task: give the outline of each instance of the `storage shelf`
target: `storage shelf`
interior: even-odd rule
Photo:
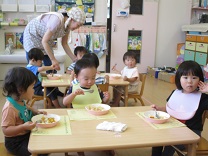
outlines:
[[[203,10],[208,11],[208,7],[204,8],[205,7],[193,7],[192,10]]]

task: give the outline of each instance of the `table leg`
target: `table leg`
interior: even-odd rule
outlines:
[[[125,85],[124,99],[124,102],[126,108],[128,105],[128,85]]]
[[[188,151],[187,156],[196,156],[196,145],[198,144],[194,143],[192,144],[188,144]]]
[[[47,98],[46,91],[47,93],[46,89],[48,88],[44,87],[44,109],[47,109],[47,101],[46,96]]]

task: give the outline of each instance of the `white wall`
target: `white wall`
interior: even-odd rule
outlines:
[[[158,17],[157,41],[156,48],[156,52],[155,65],[156,67],[160,67],[164,65],[174,67],[176,66],[176,53],[177,43],[181,43],[185,42],[185,33],[181,31],[181,26],[186,24],[190,24],[190,20],[191,6],[192,0],[159,0]]]

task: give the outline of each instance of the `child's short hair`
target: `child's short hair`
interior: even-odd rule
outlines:
[[[126,52],[123,57],[123,62],[125,62],[125,61],[128,57],[133,58],[136,60],[137,60],[137,56],[135,52],[129,51],[130,52]]]
[[[28,87],[32,84],[37,82],[37,77],[29,70],[23,67],[13,67],[15,68],[11,68],[7,73],[4,80],[3,88],[4,96],[11,96],[13,95],[17,97],[18,98],[20,97],[21,93],[23,93],[27,91]]]
[[[177,89],[181,90],[183,89],[181,85],[180,78],[181,80],[181,76],[188,76],[189,74],[193,74],[191,75],[199,77],[200,81],[204,82],[204,78],[201,66],[196,62],[194,61],[185,61],[181,63],[178,68],[176,74],[175,78],[175,82]]]
[[[82,58],[85,59],[87,59],[93,62],[93,64],[94,62],[97,69],[99,65],[99,60],[96,54],[94,53],[86,53],[85,56],[84,54]]]
[[[30,61],[31,60],[34,59],[35,61],[39,60],[43,60],[44,58],[44,54],[40,49],[36,48],[32,48],[28,53],[28,57]]]
[[[74,54],[76,57],[78,53],[81,52],[87,53],[87,49],[83,46],[77,46],[74,50]]]
[[[89,61],[89,59],[85,59],[81,58],[83,59],[78,60],[75,65],[74,70],[75,74],[78,75],[82,69],[89,68],[96,68],[97,69],[94,62]]]

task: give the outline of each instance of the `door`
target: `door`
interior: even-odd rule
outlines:
[[[111,57],[110,64],[111,68],[114,64],[117,64],[117,69],[120,70],[125,66],[123,62],[123,56],[126,51],[127,53],[128,47],[128,37],[129,31],[134,31],[138,30],[141,31],[141,41],[140,60],[138,64],[137,65],[139,69],[139,72],[144,73],[146,73],[148,65],[149,66],[154,67],[155,59],[156,40],[157,20],[158,4],[158,0],[153,0],[143,1],[143,11],[142,15],[133,14],[129,14],[129,16],[127,17],[117,16],[119,11],[125,11],[129,12],[129,8],[125,9],[121,9],[121,1],[119,0],[114,0],[112,3],[112,14],[111,43]]]

